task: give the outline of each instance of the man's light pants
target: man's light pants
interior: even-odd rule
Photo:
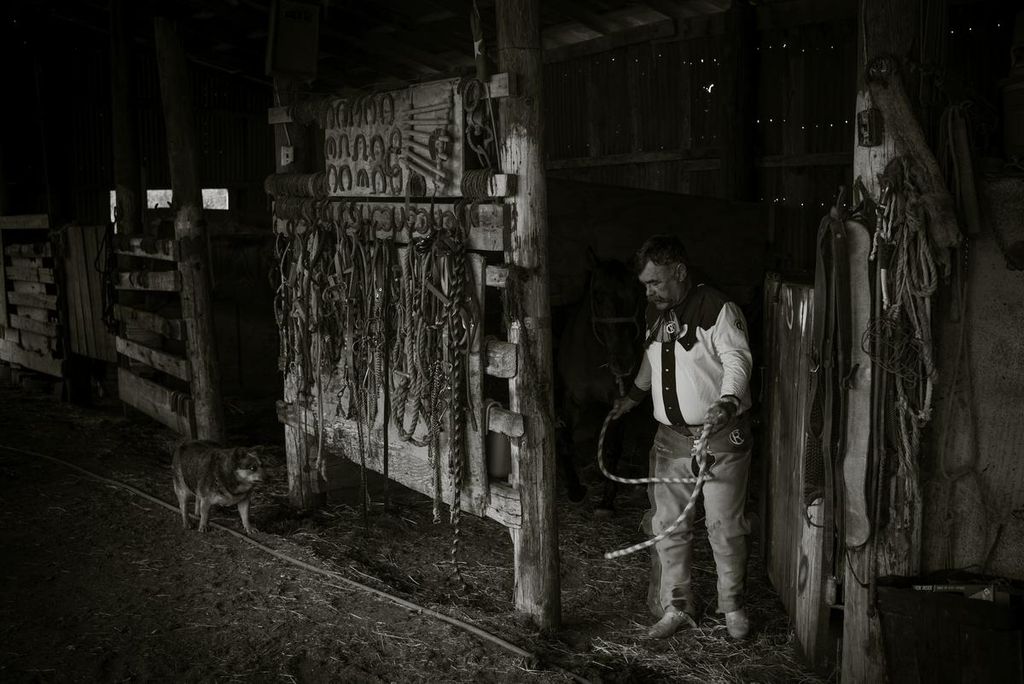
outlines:
[[[744,512],[752,443],[749,418],[744,415],[733,419],[709,439],[713,478],[705,481],[702,490],[709,539],[717,569],[718,607],[719,612],[730,612],[742,607],[746,572],[747,542],[750,526]],[[689,523],[652,547],[652,570],[647,602],[653,614],[660,616],[669,605],[692,611],[691,570],[693,533],[692,519],[699,519],[699,502]],[[650,474],[655,477],[694,477],[690,456],[694,438],[661,424],[650,454]],[[647,487],[651,508],[643,519],[644,532],[654,535],[671,526],[688,502],[694,488],[693,484],[653,484]]]

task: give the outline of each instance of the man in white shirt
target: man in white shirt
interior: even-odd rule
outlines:
[[[707,422],[713,427],[707,450],[712,477],[702,487],[708,533],[718,575],[718,611],[725,613],[727,630],[734,639],[746,637],[750,623],[743,607],[749,525],[744,512],[752,442],[748,412],[751,404],[749,385],[752,362],[744,318],[738,306],[713,288],[694,282],[681,241],[671,236],[653,236],[636,253],[640,280],[645,288],[648,301],[646,350],[631,392],[616,403],[612,414],[616,419],[637,405],[650,391],[659,428],[651,454],[651,476],[660,478],[693,477],[696,466],[691,460],[691,444]],[[649,603],[660,619],[649,631],[651,637],[667,638],[684,625],[695,626],[697,614],[691,589],[692,525],[686,524],[654,547]],[[688,503],[693,492],[693,484],[651,484],[648,489],[651,507],[643,523],[649,534],[657,534],[671,525]]]

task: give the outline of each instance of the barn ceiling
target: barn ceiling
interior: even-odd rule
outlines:
[[[473,68],[473,44],[470,31],[471,0],[309,0],[320,7],[319,65],[315,86],[317,90],[386,87],[462,74]],[[187,55],[197,63],[248,78],[267,81],[265,62],[271,0],[137,0],[125,2],[129,37],[135,44],[153,45],[153,16],[175,18]],[[550,52],[646,32],[649,38],[671,38],[678,22],[720,13],[727,9],[731,0],[648,0],[642,3],[619,0],[542,0],[542,37],[545,49]],[[63,23],[91,33],[109,35],[111,0],[25,0],[6,4],[5,12],[30,12],[37,21]],[[493,56],[495,39],[494,0],[477,0],[488,52]]]

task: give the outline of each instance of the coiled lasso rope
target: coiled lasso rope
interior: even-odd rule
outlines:
[[[623,478],[608,472],[604,462],[604,442],[607,429],[612,419],[612,413],[609,413],[604,422],[598,439],[597,458],[599,467],[603,475],[610,480],[624,484],[695,484],[688,502],[680,514],[670,526],[655,536],[642,542],[620,549],[604,553],[604,558],[609,560],[632,554],[652,546],[666,538],[688,522],[687,518],[691,517],[704,482],[712,477],[707,464],[707,444],[712,428],[711,423],[705,423],[700,434],[694,441],[691,450],[691,455],[699,465],[699,471],[697,477],[663,478],[654,477],[638,478]]]

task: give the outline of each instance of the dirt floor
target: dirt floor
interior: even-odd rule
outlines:
[[[232,444],[266,444],[270,481],[255,497],[252,512],[258,540],[278,551],[478,626],[539,656],[536,660],[519,657],[454,627],[287,564],[217,529],[207,534],[182,530],[176,515],[144,499],[32,455],[0,448],[0,548],[4,549],[0,595],[0,681],[206,681],[473,682],[572,681],[569,673],[593,682],[818,682],[799,662],[785,613],[767,582],[756,541],[750,571],[750,610],[755,632],[744,643],[727,639],[721,617],[714,615],[714,568],[705,537],[698,540],[694,577],[698,594],[710,602],[699,628],[659,642],[645,638],[647,554],[606,562],[601,552],[639,540],[637,524],[647,499],[639,488],[620,497],[620,513],[611,520],[593,520],[588,506],[560,506],[563,628],[542,634],[511,610],[511,543],[505,530],[494,522],[467,517],[462,552],[469,589],[463,594],[450,580],[450,526],[433,524],[430,500],[392,485],[390,509],[375,503],[364,526],[354,484],[316,514],[298,515],[288,507],[281,433],[269,401],[261,405],[229,404]],[[42,393],[0,386],[0,446],[53,455],[171,502],[170,454],[177,436],[138,414],[126,417],[117,403],[90,409],[58,402]],[[237,512],[216,508],[214,520],[240,530]],[[382,501],[382,482],[374,480],[374,502]]]

